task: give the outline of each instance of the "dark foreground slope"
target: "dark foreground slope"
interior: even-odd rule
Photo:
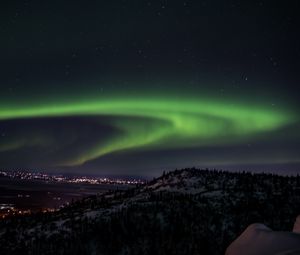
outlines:
[[[223,254],[227,246],[250,224],[254,222],[261,222],[276,230],[291,230],[296,216],[300,213],[300,177],[285,177],[268,174],[230,173],[226,172],[190,169],[183,169],[165,174],[143,186],[137,187],[131,190],[115,192],[88,198],[72,204],[58,212],[34,215],[29,217],[16,218],[0,222],[0,249],[2,254],[116,254],[190,254]]]

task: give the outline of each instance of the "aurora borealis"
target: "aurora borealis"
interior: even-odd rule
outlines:
[[[291,19],[285,19],[275,11],[277,7],[275,3],[247,3],[233,2],[228,6],[220,2],[210,3],[192,1],[171,3],[139,2],[101,5],[97,2],[85,7],[75,4],[67,11],[68,5],[63,3],[48,3],[46,9],[37,2],[25,2],[21,5],[9,4],[5,14],[6,20],[4,24],[9,47],[3,51],[0,104],[0,168],[41,168],[51,171],[68,171],[107,174],[153,175],[167,169],[193,166],[244,170],[265,171],[298,172],[300,163],[298,84],[294,58],[300,51],[295,41],[288,47],[294,37],[292,30],[294,17],[293,8],[286,6],[286,15]],[[281,22],[292,22],[287,30],[279,31],[277,24]],[[284,40],[273,41],[280,32]],[[213,21],[210,25],[205,26],[206,21]],[[218,36],[224,40],[217,44]],[[239,17],[249,10],[244,18]],[[272,16],[273,24],[267,19]],[[257,21],[253,22],[251,14]]]
[[[295,119],[288,114],[260,108],[252,109],[243,105],[228,105],[213,101],[206,102],[200,99],[193,101],[190,98],[177,101],[155,98],[151,99],[143,98],[134,98],[130,99],[111,99],[107,100],[101,99],[93,101],[71,102],[67,104],[44,104],[27,108],[25,107],[5,111],[3,110],[0,117],[2,120],[11,119],[26,118],[68,116],[109,116],[113,118],[107,124],[120,133],[112,137],[103,145],[101,141],[97,144],[69,162],[68,164],[82,164],[88,161],[116,151],[142,147],[158,147],[162,148],[187,147],[212,144],[233,143],[237,140],[253,136],[260,133],[275,130],[291,123]],[[8,143],[7,148],[17,148]]]

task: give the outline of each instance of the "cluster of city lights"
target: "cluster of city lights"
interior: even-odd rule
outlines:
[[[84,176],[76,176],[72,177],[54,174],[51,174],[39,172],[24,170],[16,170],[12,171],[0,170],[0,176],[25,180],[39,180],[51,182],[75,183],[91,184],[95,185],[100,184],[110,184],[127,185],[131,185],[144,184],[144,181],[139,179],[135,179],[129,180],[125,179],[115,178]]]
[[[13,204],[0,204],[0,220],[1,218],[3,219],[14,216],[29,215],[33,213],[39,212],[46,213],[58,211],[60,209],[52,208],[43,208],[40,210],[33,210],[33,211],[30,209],[22,209],[18,208]]]
[[[16,208],[14,204],[0,204],[0,218],[4,218],[3,219],[9,216],[24,215],[28,215],[32,213],[30,209],[23,210],[21,209]]]

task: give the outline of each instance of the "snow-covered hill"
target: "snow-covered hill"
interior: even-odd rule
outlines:
[[[13,218],[9,221],[0,221],[0,249],[6,254],[135,254],[224,254],[227,247],[250,224],[256,222],[262,222],[276,230],[290,230],[296,217],[300,211],[300,177],[285,177],[267,174],[233,173],[221,171],[215,171],[191,169],[185,169],[166,173],[144,185],[125,191],[115,191],[77,201],[57,212],[18,218]]]

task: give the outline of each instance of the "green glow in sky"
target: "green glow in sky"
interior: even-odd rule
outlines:
[[[259,134],[279,129],[293,122],[295,117],[286,110],[279,111],[275,108],[241,103],[220,101],[212,98],[206,99],[186,97],[166,98],[139,96],[129,98],[117,97],[103,98],[73,99],[66,102],[59,100],[48,100],[37,102],[33,101],[29,104],[13,104],[1,107],[0,114],[0,120],[27,118],[69,116],[109,116],[108,125],[118,130],[117,134],[108,138],[105,142],[102,141],[83,152],[75,158],[66,160],[62,165],[79,165],[107,154],[122,150],[134,149],[179,148],[199,147],[210,145],[234,144],[249,139],[254,139]],[[14,140],[14,144],[6,144],[7,148],[16,148],[17,144]],[[3,152],[6,148],[0,148]]]

